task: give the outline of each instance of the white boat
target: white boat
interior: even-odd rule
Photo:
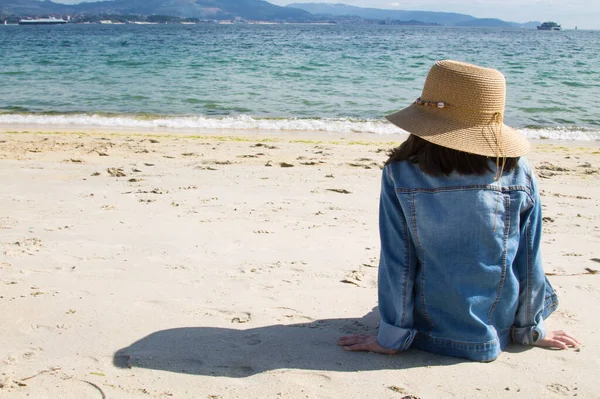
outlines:
[[[539,30],[560,30],[562,29],[561,25],[560,25],[555,22],[545,22],[541,24],[543,25],[537,26],[538,31]]]
[[[45,18],[27,19],[20,19],[18,23],[20,24],[18,25],[56,25],[65,24],[69,22],[63,19],[59,19],[52,17],[49,18]]]

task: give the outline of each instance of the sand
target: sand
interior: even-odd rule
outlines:
[[[600,398],[597,373],[600,368],[600,274],[595,274],[600,268],[600,150],[597,143],[539,141],[529,158],[539,173],[544,205],[543,253],[547,272],[560,297],[560,308],[548,321],[549,329],[567,329],[584,343],[579,350],[558,351],[512,346],[493,363],[482,364],[411,350],[396,356],[346,352],[336,345],[337,336],[358,332],[375,332],[378,323],[376,289],[378,253],[377,213],[381,167],[387,150],[401,141],[399,137],[356,135],[244,133],[225,131],[204,132],[132,131],[11,126],[0,131],[0,397],[5,398],[411,398],[561,398],[565,397]]]

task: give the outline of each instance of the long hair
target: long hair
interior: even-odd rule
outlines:
[[[394,162],[407,161],[417,164],[424,173],[434,176],[449,175],[455,171],[459,174],[468,175],[482,175],[488,172],[493,172],[490,166],[490,158],[480,155],[472,154],[440,146],[429,142],[415,135],[411,134],[406,141],[399,146],[393,149],[388,153],[389,158],[386,162],[386,165]],[[510,171],[517,168],[519,157],[505,159],[504,172]]]

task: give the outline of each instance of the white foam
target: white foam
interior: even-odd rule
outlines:
[[[206,129],[278,131],[295,131],[345,133],[367,133],[389,135],[407,133],[384,120],[359,120],[346,118],[334,119],[300,119],[296,118],[282,119],[262,119],[244,115],[232,117],[214,118],[201,116],[187,117],[163,117],[147,118],[132,116],[111,116],[80,114],[58,115],[5,114],[0,114],[0,124],[47,125],[54,126],[62,125],[81,126],[114,127],[152,129],[156,128],[179,129]],[[524,128],[519,130],[529,139],[540,139],[592,141],[600,141],[600,129],[596,130],[585,128],[576,129],[570,128],[555,127],[538,129]]]
[[[600,129],[596,130],[587,128],[578,128],[578,129],[562,127],[554,127],[552,128],[534,128],[536,129],[524,128],[518,130],[528,138],[533,139],[566,140],[581,141],[600,141]]]
[[[197,129],[259,130],[266,131],[309,131],[343,133],[355,132],[360,133],[391,134],[402,133],[398,128],[382,120],[323,119],[300,119],[296,118],[284,119],[258,119],[244,115],[233,117],[214,118],[202,117],[143,118],[132,116],[116,116],[112,117],[97,115],[41,115],[19,114],[5,114],[0,116],[0,124],[58,125],[140,128]]]

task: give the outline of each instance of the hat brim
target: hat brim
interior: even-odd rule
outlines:
[[[469,153],[491,157],[520,157],[530,152],[530,144],[520,133],[511,127],[503,124],[500,131],[498,124],[489,122],[485,123],[481,121],[467,122],[444,116],[443,110],[412,104],[406,108],[385,117],[388,121],[407,132],[420,137],[432,143],[445,147]],[[499,140],[494,139],[499,136]]]

